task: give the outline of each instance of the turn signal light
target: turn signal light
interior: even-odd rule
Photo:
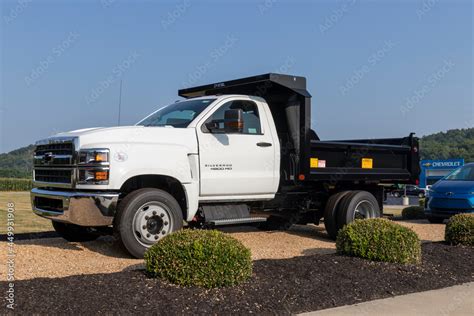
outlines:
[[[95,162],[107,162],[108,160],[108,153],[104,152],[96,152],[95,155]]]
[[[101,181],[108,180],[108,171],[96,171],[95,174],[95,180],[97,181]]]

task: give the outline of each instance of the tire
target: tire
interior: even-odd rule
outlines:
[[[183,216],[181,208],[175,198],[168,193],[162,190],[150,188],[143,188],[135,191],[127,195],[119,204],[114,222],[114,235],[121,246],[122,246],[133,256],[137,258],[142,258],[146,250],[165,236],[175,231],[182,229],[183,225]]]
[[[399,198],[401,196],[399,192],[394,192],[393,195],[394,197]]]
[[[337,224],[337,213],[338,207],[342,199],[352,191],[344,191],[331,195],[327,202],[324,213],[324,223],[326,230],[328,234],[331,239],[336,239],[339,228]]]
[[[354,191],[349,194],[345,196],[339,204],[337,222],[339,229],[352,222],[356,219],[373,218],[380,217],[380,207],[375,197],[370,193],[366,191]]]
[[[68,224],[60,222],[52,221],[52,225],[54,229],[61,237],[70,242],[81,242],[92,241],[98,238],[101,235],[97,231],[90,227],[79,226],[72,224]]]
[[[437,224],[442,224],[444,222],[444,218],[436,217],[427,217],[427,218],[430,223]]]

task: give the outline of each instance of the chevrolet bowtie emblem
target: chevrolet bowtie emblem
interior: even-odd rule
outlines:
[[[53,159],[53,154],[50,152],[46,153],[45,153],[42,160],[43,160],[43,163],[46,164],[52,161]]]

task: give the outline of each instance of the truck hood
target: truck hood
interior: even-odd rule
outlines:
[[[80,148],[104,148],[117,147],[117,145],[123,145],[132,146],[135,144],[141,144],[179,146],[186,147],[189,153],[197,153],[197,141],[194,128],[153,127],[135,126],[123,126],[119,127],[109,127],[105,128],[101,127],[82,129],[56,134],[51,138],[77,137],[76,147]]]

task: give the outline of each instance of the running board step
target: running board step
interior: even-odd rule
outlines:
[[[264,217],[249,217],[245,218],[225,219],[215,220],[211,220],[207,223],[213,224],[215,226],[233,225],[238,224],[256,223],[261,222],[265,222],[267,219]]]

